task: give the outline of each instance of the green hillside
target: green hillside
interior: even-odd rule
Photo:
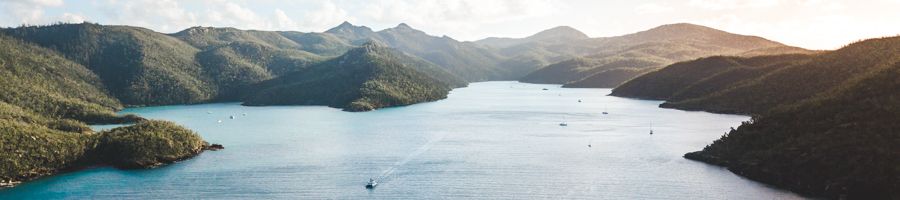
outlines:
[[[259,84],[256,89],[257,93],[247,98],[244,105],[325,105],[351,111],[365,111],[384,107],[408,105],[415,103],[443,99],[453,87],[465,85],[464,81],[453,77],[449,73],[443,72],[446,76],[435,77],[439,74],[439,68],[423,61],[418,61],[413,58],[374,42],[369,42],[358,48],[353,49],[341,56],[316,65],[304,70],[290,74]]]
[[[285,32],[278,32],[283,36],[299,44],[299,49],[305,51],[319,55],[326,56],[339,56],[355,46],[334,35],[326,33],[306,33],[287,31]]]
[[[311,53],[292,49],[279,49],[257,43],[233,42],[227,45],[212,48],[198,53],[197,60],[204,68],[204,75],[213,81],[218,87],[217,100],[237,100],[242,96],[244,91],[248,86],[285,74],[301,70],[309,66],[325,60],[325,58]]]
[[[5,50],[0,52],[0,82],[0,88],[4,91],[0,93],[0,101],[21,107],[51,118],[63,118],[80,120],[90,123],[113,123],[125,120],[115,115],[115,110],[123,108],[117,99],[110,97],[102,81],[88,69],[81,65],[68,60],[55,52],[0,34],[0,44]]]
[[[47,26],[30,26],[2,30],[5,34],[58,51],[68,59],[85,66],[98,76],[110,93],[126,105],[157,105],[187,103],[197,103],[209,100],[215,96],[215,89],[208,79],[202,76],[201,66],[193,59],[199,50],[184,42],[175,38],[143,28],[120,26],[103,26],[95,24],[84,23],[80,24],[62,24]]]
[[[0,89],[0,164],[0,187],[8,187],[20,182],[79,168],[107,164],[119,167],[150,167],[193,156],[200,152],[206,144],[199,136],[189,130],[169,122],[147,121],[133,115],[119,116],[114,113],[123,106],[117,100],[108,94],[102,80],[87,68],[69,60],[54,51],[26,42],[0,34],[0,46],[7,50],[0,52]],[[137,123],[137,125],[120,128],[108,132],[94,133],[86,123]],[[118,150],[105,152],[98,150],[108,148],[115,144]],[[120,158],[138,162],[119,162]]]

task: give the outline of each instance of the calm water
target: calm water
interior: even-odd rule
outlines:
[[[510,82],[485,82],[452,91],[448,99],[431,103],[359,113],[351,113],[321,106],[245,107],[235,104],[216,104],[138,108],[122,111],[150,118],[175,121],[196,131],[210,142],[225,144],[226,150],[205,153],[193,159],[157,169],[143,170],[119,170],[111,168],[97,168],[45,178],[0,191],[0,199],[105,198],[253,198],[358,199],[365,198],[398,199],[448,198],[523,199],[798,199],[802,197],[741,178],[722,168],[682,159],[684,153],[700,149],[749,117],[662,109],[656,107],[660,102],[608,97],[609,89],[563,89],[556,85],[539,85]],[[366,190],[363,186],[370,177],[378,177],[380,183],[375,190]],[[655,134],[650,136],[651,123]]]

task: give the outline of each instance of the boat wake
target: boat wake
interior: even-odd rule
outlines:
[[[382,174],[375,178],[377,179],[375,180],[384,181],[394,173],[396,169],[406,164],[413,159],[417,157],[423,153],[427,151],[436,143],[442,140],[446,135],[446,133],[441,133],[430,140],[426,143],[421,146],[416,150],[407,155],[404,159],[397,162],[389,168],[382,172]]]

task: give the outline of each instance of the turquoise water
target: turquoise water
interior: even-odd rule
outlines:
[[[126,199],[217,198],[342,199],[419,199],[444,198],[527,199],[802,199],[793,193],[775,189],[737,176],[723,168],[683,159],[683,153],[699,150],[748,117],[662,109],[656,106],[661,102],[629,99],[607,96],[609,89],[563,89],[556,85],[540,85],[511,82],[484,82],[453,90],[447,100],[360,113],[343,112],[337,109],[319,106],[245,107],[235,103],[137,108],[122,111],[149,118],[175,121],[197,131],[209,142],[224,144],[225,150],[205,153],[193,159],[156,169],[142,170],[121,170],[110,168],[96,168],[44,178],[0,191],[0,199],[44,199],[67,198]],[[373,191],[363,187],[369,177],[377,177],[380,183]],[[650,135],[651,124],[655,134]]]

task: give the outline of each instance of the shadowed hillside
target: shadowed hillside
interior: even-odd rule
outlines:
[[[658,71],[646,74],[615,89],[612,95],[667,100],[662,106],[682,109],[732,113],[746,113],[755,115],[751,121],[744,123],[701,151],[685,154],[687,158],[724,166],[737,174],[759,181],[772,184],[799,192],[832,198],[867,199],[895,199],[900,197],[900,170],[896,148],[900,143],[896,120],[900,120],[898,94],[900,83],[896,77],[900,74],[900,37],[864,40],[834,51],[810,55],[785,55],[744,58],[738,57],[712,57],[674,64]]]

